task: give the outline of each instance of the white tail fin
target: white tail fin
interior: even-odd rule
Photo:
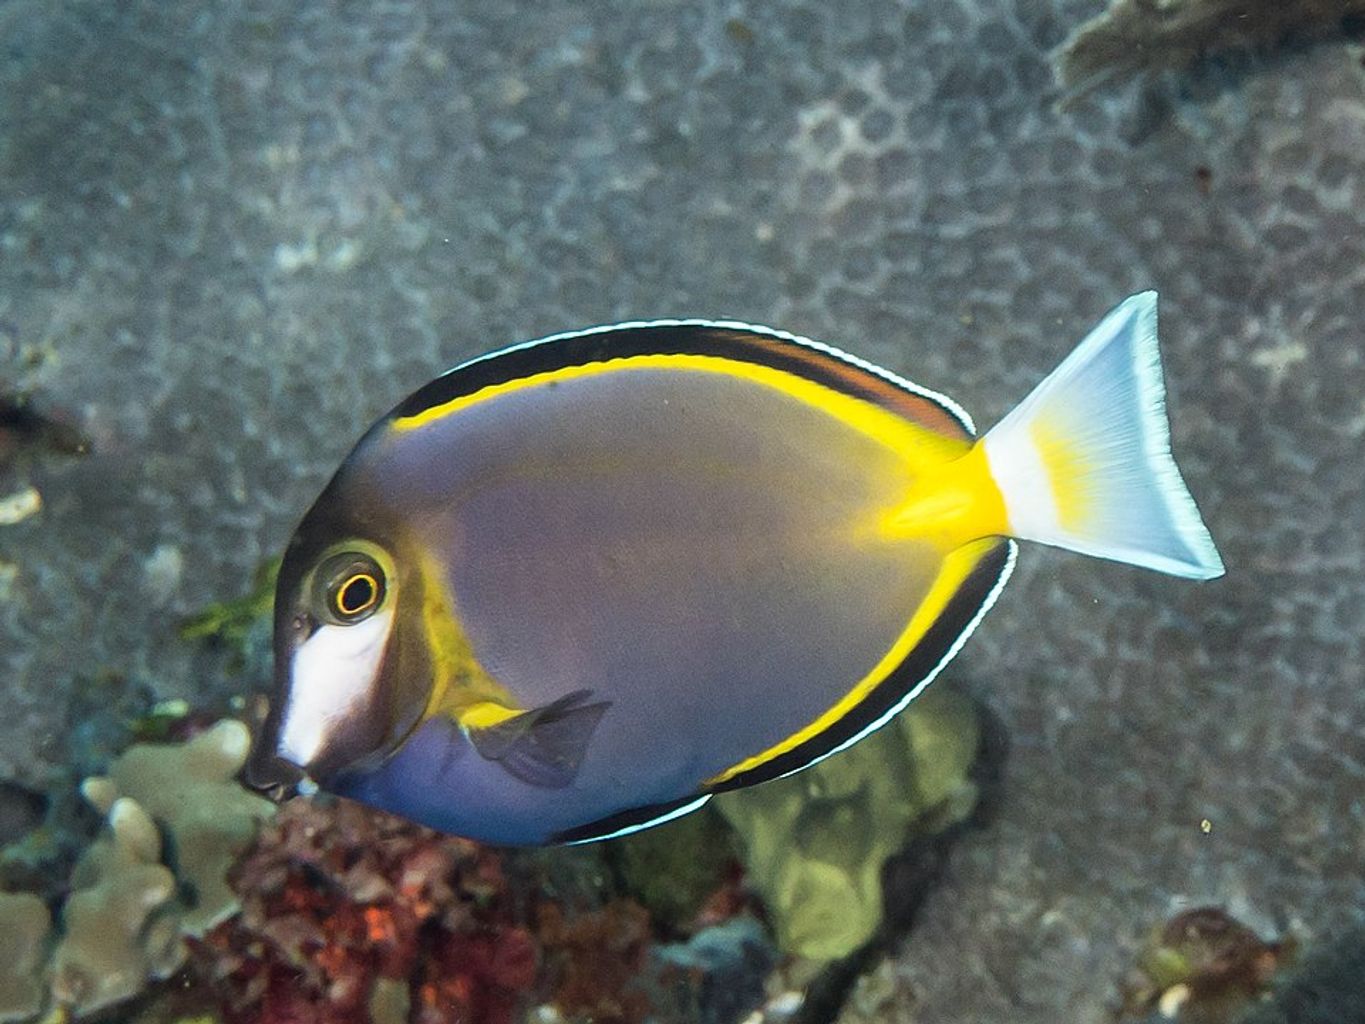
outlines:
[[[1156,292],[1145,292],[1129,298],[1108,314],[1065,361],[983,439],[991,470],[1003,497],[1012,535],[1190,578],[1211,579],[1224,573],[1221,560],[1171,455],[1157,340]]]

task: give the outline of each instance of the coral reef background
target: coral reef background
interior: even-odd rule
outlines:
[[[1053,61],[1070,34],[1105,10],[1099,0],[729,4],[452,5],[430,0],[313,4],[0,0],[0,381],[65,408],[90,449],[82,459],[4,462],[2,494],[37,488],[42,509],[0,529],[0,777],[39,787],[68,776],[111,692],[217,701],[248,684],[175,630],[187,612],[243,592],[359,431],[412,387],[477,350],[574,326],[653,315],[724,316],[780,325],[848,348],[958,398],[985,425],[1004,413],[1113,301],[1144,287],[1159,289],[1176,450],[1230,568],[1226,580],[1201,587],[1035,548],[958,663],[958,677],[999,716],[1012,741],[1003,797],[992,825],[959,845],[887,983],[912,997],[916,1023],[1098,1021],[1151,924],[1179,907],[1221,904],[1268,935],[1294,924],[1311,939],[1347,933],[1365,914],[1358,841],[1365,824],[1365,505],[1360,468],[1365,447],[1365,73],[1356,20],[1213,51],[1182,39],[1188,58],[1073,97],[1054,82]]]

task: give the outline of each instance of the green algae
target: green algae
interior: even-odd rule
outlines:
[[[182,639],[205,641],[218,644],[227,649],[230,656],[229,669],[237,673],[259,660],[262,647],[268,651],[276,582],[282,559],[276,558],[265,562],[257,570],[251,591],[240,598],[212,603],[180,624],[179,634]]]
[[[876,934],[883,912],[881,873],[884,862],[915,836],[931,835],[966,819],[976,804],[977,788],[968,776],[979,747],[980,731],[975,708],[969,699],[942,686],[929,690],[887,726],[852,747],[794,776],[717,797],[712,804],[738,833],[741,860],[771,915],[781,950],[819,961],[853,953]]]

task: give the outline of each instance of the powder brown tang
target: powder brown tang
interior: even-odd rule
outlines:
[[[1020,536],[1200,579],[1220,574],[1221,564],[1169,454],[1152,294],[1127,300],[1010,416],[981,440],[953,401],[833,349],[761,327],[694,321],[624,324],[518,346],[461,366],[423,388],[368,431],[304,519],[286,555],[277,593],[277,692],[257,756],[258,772],[279,760],[298,767],[319,785],[457,834],[508,844],[603,838],[686,812],[715,792],[794,772],[869,733],[906,704],[956,651],[1003,586]]]

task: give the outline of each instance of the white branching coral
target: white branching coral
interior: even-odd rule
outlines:
[[[62,937],[54,954],[51,973],[53,998],[73,1017],[85,1016],[139,993],[150,979],[165,978],[182,964],[186,952],[180,937],[175,875],[160,862],[161,839],[149,815],[132,799],[119,798],[108,809],[107,828],[78,863],[72,878],[74,890],[62,910]]]
[[[243,788],[235,779],[250,751],[250,734],[242,723],[227,719],[182,744],[135,744],[114,762],[107,776],[88,779],[83,790],[96,809],[107,811],[118,797],[132,797],[162,829],[169,847],[167,861],[173,867],[181,888],[189,892],[190,902],[182,911],[182,932],[198,937],[237,910],[237,900],[225,880],[228,869],[253,838],[260,822],[272,815],[275,805]]]
[[[138,994],[151,982],[172,975],[186,960],[185,936],[199,936],[239,908],[225,877],[240,853],[250,844],[261,822],[273,814],[273,804],[247,791],[235,780],[249,752],[250,736],[243,723],[226,720],[183,743],[135,745],[114,761],[107,775],[85,779],[81,793],[106,818],[106,826],[75,867],[54,946],[48,909],[38,896],[0,893],[0,1023],[37,1019],[46,1010],[60,1021],[89,1017]]]

